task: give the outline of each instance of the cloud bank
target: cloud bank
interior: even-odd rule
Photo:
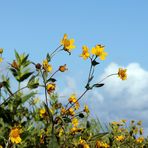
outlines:
[[[132,120],[132,119],[137,120],[142,120],[146,131],[148,132],[148,118],[146,118],[148,113],[148,71],[144,69],[137,63],[131,63],[126,67],[125,68],[127,69],[128,79],[125,81],[123,81],[116,76],[111,77],[105,80],[104,83],[105,83],[104,87],[100,88],[101,89],[96,89],[90,92],[88,92],[81,102],[81,103],[86,104],[84,103],[88,104],[91,111],[91,115],[96,116],[101,120],[101,121],[106,123],[110,121],[123,119]],[[105,69],[103,74],[98,78],[96,79],[99,81],[106,76],[113,73],[117,73],[119,67],[124,67],[121,65],[119,65],[115,63],[110,63]],[[65,91],[62,92],[66,92],[65,93],[73,90],[75,91],[77,87],[77,85],[74,80],[73,78],[68,78],[67,81],[67,86]]]

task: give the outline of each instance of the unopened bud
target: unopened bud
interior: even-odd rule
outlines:
[[[64,72],[67,70],[68,70],[66,66],[66,64],[64,65],[59,67],[59,71]]]
[[[36,69],[39,69],[37,70],[41,69],[42,65],[39,63],[38,63],[35,65]]]

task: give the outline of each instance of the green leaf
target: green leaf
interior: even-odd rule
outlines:
[[[12,73],[14,77],[18,76],[18,74],[17,70],[13,68],[9,68]]]
[[[28,54],[22,59],[21,64],[22,65],[27,62],[27,60],[29,56],[29,54]]]
[[[71,121],[71,119],[67,117],[63,117],[63,119],[66,123],[70,123]]]
[[[31,75],[35,72],[30,72],[23,74],[19,79],[18,77],[18,81],[21,82],[25,80]]]
[[[49,63],[51,61],[51,57],[50,57],[49,53],[47,53],[46,58]]]
[[[102,83],[100,84],[94,84],[93,87],[101,87],[105,85]]]
[[[34,78],[37,78],[34,76],[32,76],[28,82],[27,87],[31,89],[37,88],[39,85],[39,81],[38,83],[39,80]]]
[[[93,60],[92,63],[93,66],[95,66],[99,64],[101,64],[95,60]]]
[[[109,134],[110,133],[107,132],[103,133],[99,133],[95,135],[90,139],[92,140],[97,140]]]
[[[52,121],[52,125],[53,123],[53,117],[52,113],[46,104],[44,103],[45,108],[49,117],[50,121]]]
[[[21,59],[17,51],[15,49],[15,56],[18,64],[20,65],[21,63]]]
[[[54,78],[50,78],[46,81],[49,82],[55,82],[57,80]]]

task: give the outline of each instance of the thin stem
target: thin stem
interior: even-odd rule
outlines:
[[[57,47],[50,55],[52,57],[53,57],[55,52],[61,47],[63,46],[61,45]]]
[[[53,77],[59,70],[59,69],[55,71],[49,78],[49,79]]]
[[[48,101],[46,88],[46,81],[42,72],[42,70],[40,70],[43,80],[45,91],[45,99],[47,107],[48,107]]]
[[[114,76],[112,75],[117,75],[117,73],[113,74],[111,74],[107,76],[100,81],[99,80],[98,84],[105,80],[109,77]]]

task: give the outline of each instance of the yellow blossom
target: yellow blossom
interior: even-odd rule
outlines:
[[[65,46],[64,47],[64,50],[69,52],[76,47],[74,46],[76,45],[72,45],[74,44],[74,39],[68,39],[68,38],[67,34],[64,34],[64,36],[62,40],[61,41],[61,45]]]
[[[79,102],[76,102],[75,105],[75,110],[77,110],[81,107],[80,106]]]
[[[64,115],[65,115],[67,111],[66,110],[63,106],[61,109],[61,114]]]
[[[46,110],[43,108],[39,110],[39,114],[41,118],[42,117],[43,118],[46,114]]]
[[[105,52],[104,51],[104,46],[100,45],[96,45],[96,46],[92,48],[91,53],[99,57],[101,61],[102,60],[106,60],[105,59],[108,54]]]
[[[1,148],[3,148],[1,144],[0,147]]]
[[[80,132],[84,130],[82,128],[72,127],[70,131],[71,131],[72,134],[75,134],[76,132]]]
[[[126,80],[127,78],[126,70],[127,71],[128,70],[120,68],[119,69],[118,71],[118,75],[122,80]]]
[[[42,133],[40,136],[40,143],[43,144],[44,144],[44,137]]]
[[[53,83],[48,83],[46,87],[48,94],[51,94],[55,89],[56,85]]]
[[[79,143],[79,145],[83,147],[84,148],[91,148],[89,146],[83,138],[82,140],[80,136]]]
[[[123,141],[125,138],[125,136],[121,135],[119,136],[115,136],[115,139],[118,141]]]
[[[71,116],[74,116],[75,114],[75,113],[73,108],[69,108],[69,110],[68,111]]]
[[[2,59],[4,58],[0,57],[0,63],[4,60]]]
[[[45,71],[50,72],[52,71],[52,66],[49,64],[47,59],[46,59],[44,60],[43,61],[43,68]]]
[[[88,107],[89,106],[85,105],[83,111],[87,113],[89,113],[90,112]]]
[[[77,100],[76,95],[74,94],[72,95],[71,95],[69,99],[68,98],[69,103],[75,103]]]
[[[59,131],[59,137],[63,135],[64,131],[63,128],[60,128]]]
[[[84,45],[82,48],[82,50],[83,50],[81,55],[80,55],[85,61],[88,57],[89,59],[90,53],[89,52],[89,48],[88,47]]]
[[[140,137],[136,139],[137,144],[138,143],[142,143],[144,141],[144,137]]]
[[[73,126],[76,127],[78,126],[78,119],[77,118],[73,118],[72,121]]]
[[[101,141],[97,141],[96,144],[96,148],[109,148],[110,146],[106,143]]]
[[[19,128],[15,127],[16,128],[12,128],[9,135],[10,139],[12,143],[16,143],[17,144],[21,142],[22,140],[20,136],[21,130]]]

